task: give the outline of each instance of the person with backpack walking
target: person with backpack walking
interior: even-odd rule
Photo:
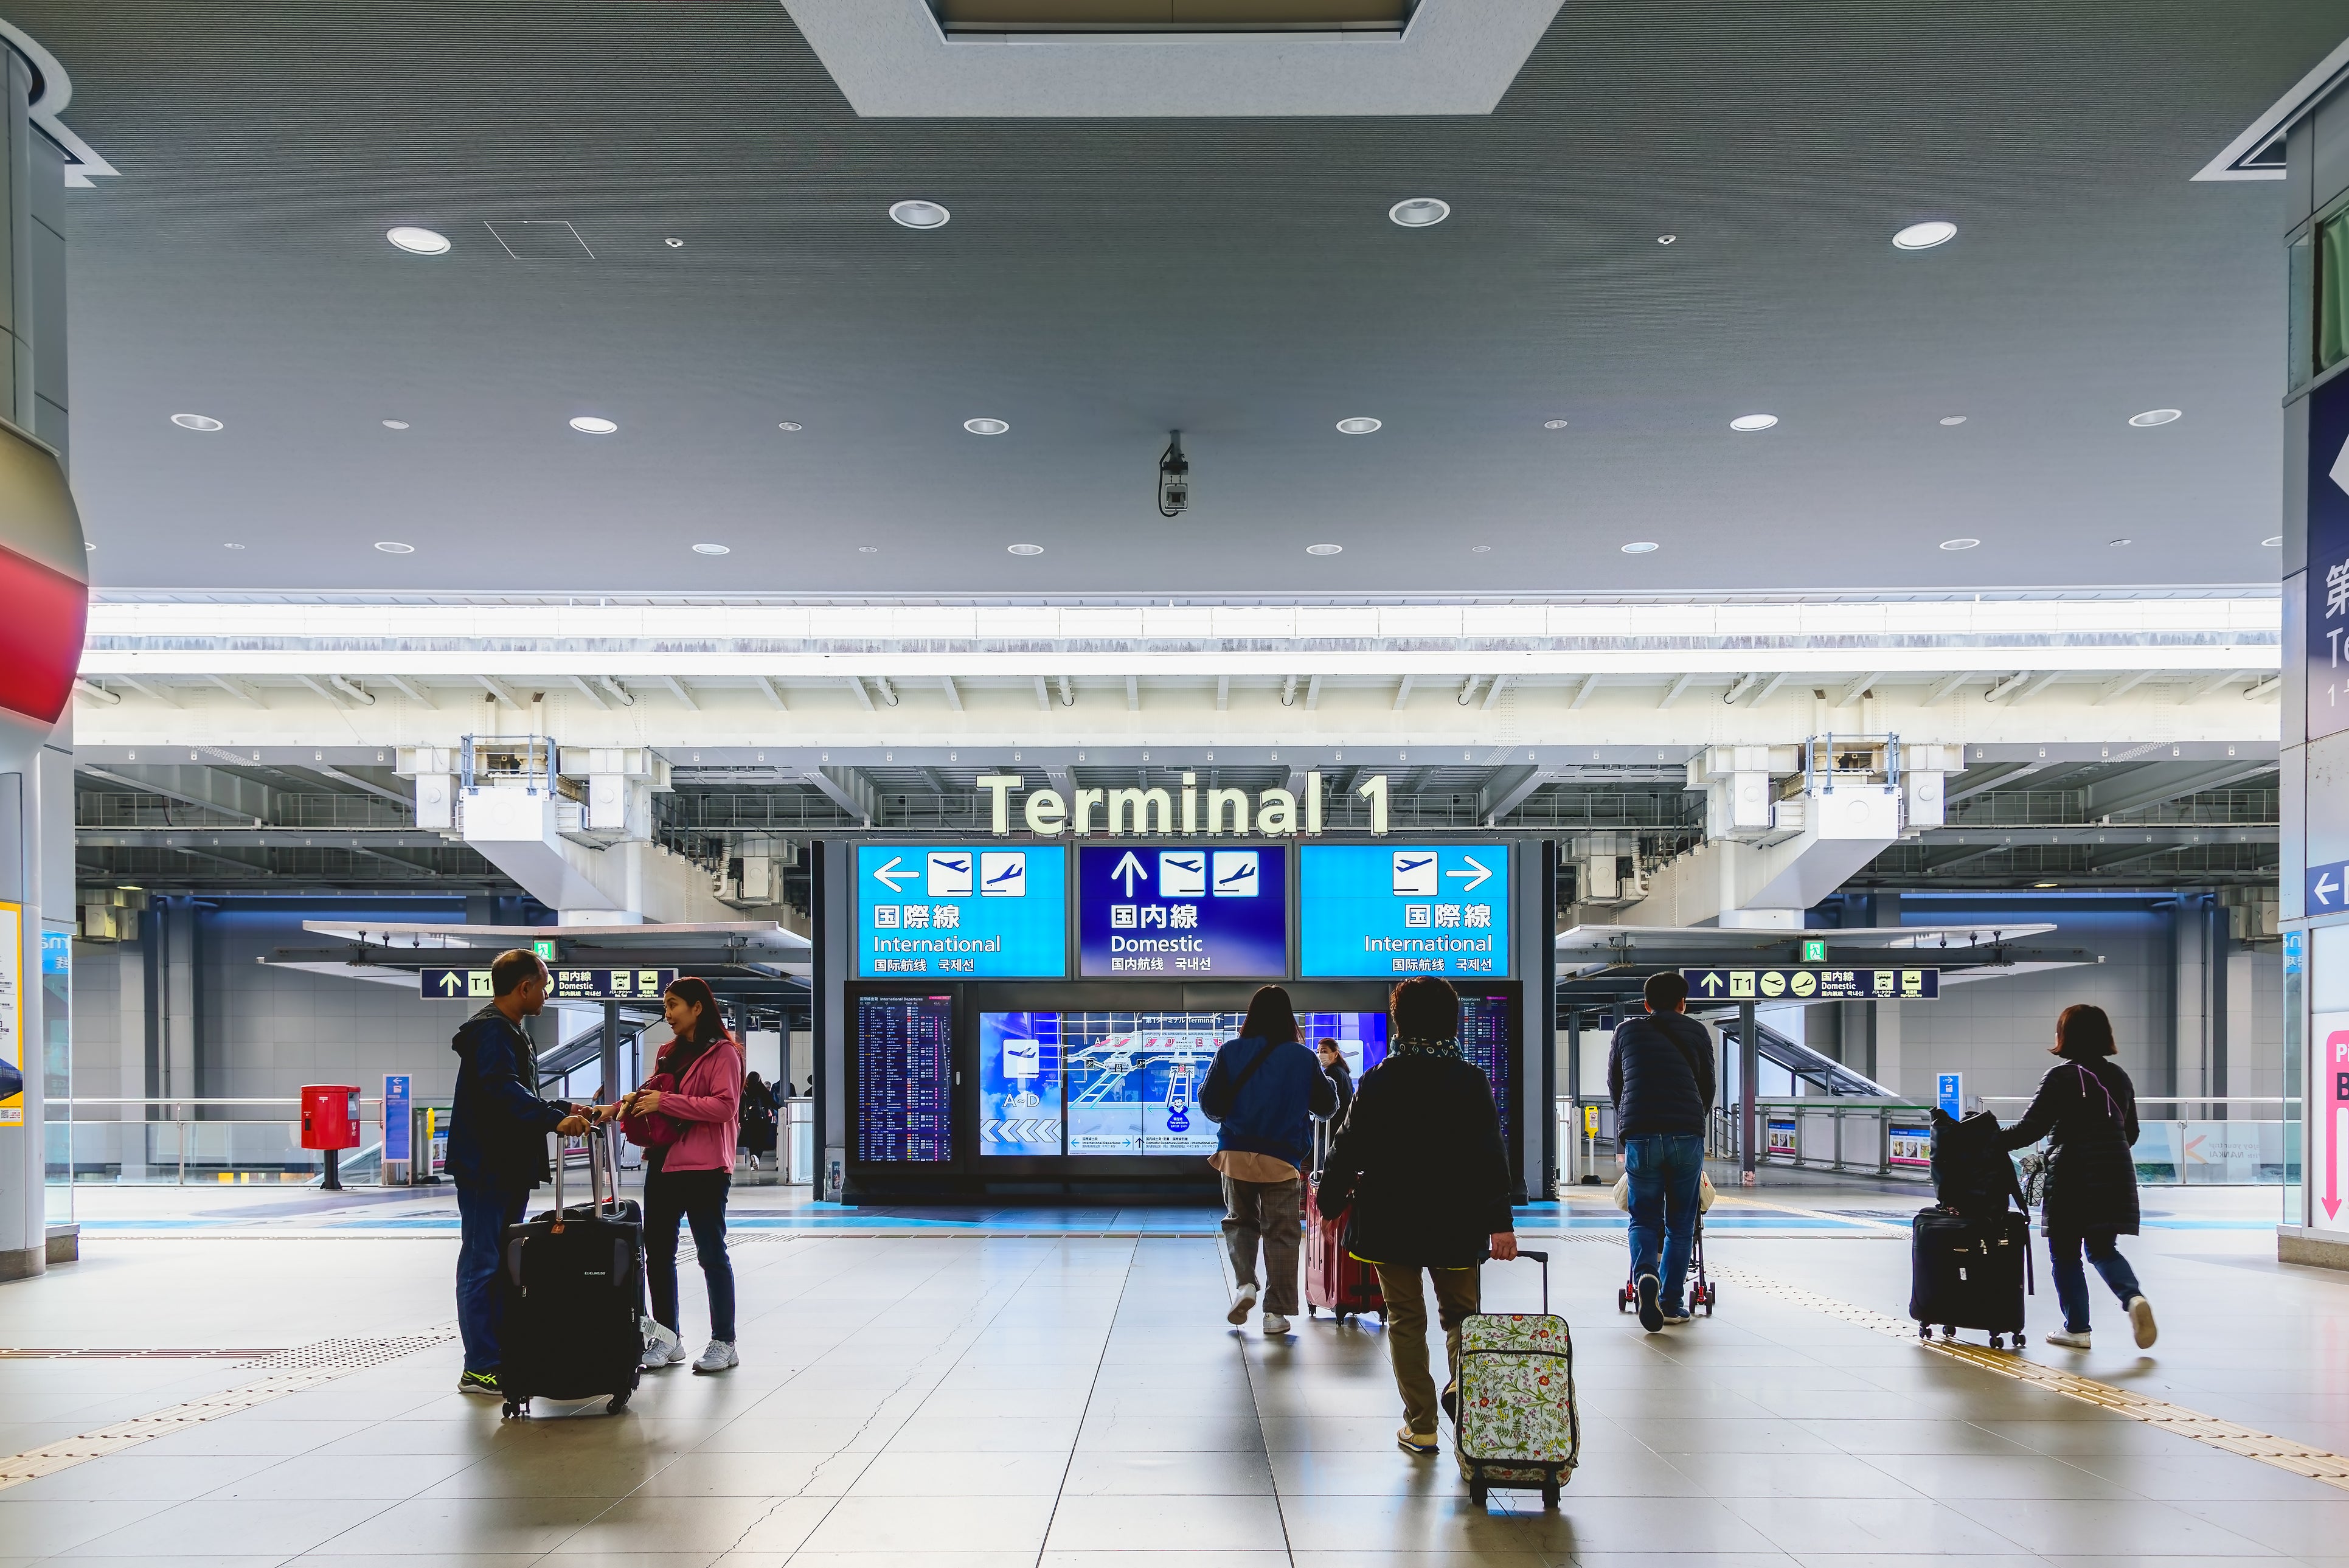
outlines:
[[[1517,1256],[1511,1203],[1513,1185],[1492,1086],[1484,1071],[1461,1055],[1458,993],[1444,979],[1426,975],[1402,982],[1391,992],[1389,1054],[1358,1080],[1350,1109],[1326,1158],[1315,1202],[1322,1217],[1334,1218],[1352,1207],[1345,1246],[1351,1255],[1375,1267],[1383,1297],[1391,1367],[1405,1408],[1397,1445],[1415,1455],[1438,1451],[1438,1408],[1453,1412],[1463,1321],[1480,1308],[1482,1263]],[[1447,1349],[1447,1381],[1440,1396],[1430,1373],[1423,1270],[1433,1288]]]
[[[2114,1057],[2118,1050],[2109,1018],[2101,1007],[2085,1004],[2068,1006],[2059,1016],[2051,1052],[2063,1059],[2046,1073],[2026,1114],[2003,1132],[2003,1145],[2010,1150],[2047,1140],[2050,1143],[2042,1218],[2064,1328],[2045,1336],[2047,1344],[2083,1351],[2091,1348],[2090,1299],[2081,1253],[2124,1305],[2138,1348],[2151,1348],[2158,1336],[2153,1310],[2131,1266],[2115,1244],[2118,1234],[2138,1234],[2140,1216],[2132,1147],[2139,1133],[2133,1083]]]
[[[677,1259],[680,1219],[690,1224],[709,1299],[712,1338],[692,1367],[696,1374],[719,1373],[738,1366],[735,1280],[726,1245],[725,1218],[745,1078],[742,1051],[727,1032],[716,998],[706,980],[684,975],[670,984],[664,996],[664,1016],[675,1037],[657,1055],[655,1073],[616,1108],[629,1139],[647,1147],[644,1212],[647,1280],[654,1318],[676,1335],[679,1328]],[[682,1336],[647,1346],[643,1357],[647,1370],[686,1360]]]
[[[1311,1117],[1329,1117],[1337,1108],[1336,1090],[1312,1051],[1304,1046],[1288,993],[1277,985],[1257,990],[1237,1037],[1220,1047],[1198,1093],[1198,1109],[1219,1125],[1218,1150],[1208,1162],[1221,1176],[1227,1209],[1222,1226],[1237,1284],[1227,1322],[1243,1326],[1258,1303],[1257,1256],[1261,1249],[1264,1268],[1262,1330],[1269,1337],[1287,1334],[1297,1307],[1303,1217],[1303,1170],[1312,1145]]]
[[[1630,1190],[1629,1241],[1639,1321],[1649,1334],[1689,1320],[1684,1281],[1693,1245],[1704,1157],[1704,1130],[1715,1091],[1711,1037],[1703,1026],[1685,1015],[1688,984],[1677,970],[1651,975],[1642,986],[1646,1013],[1619,1024],[1610,1044],[1608,1076]]]

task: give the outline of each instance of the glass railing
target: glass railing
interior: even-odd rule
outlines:
[[[46,1101],[47,1161],[52,1181],[68,1184],[308,1183],[323,1176],[324,1155],[300,1146],[300,1100],[295,1097],[78,1098]],[[361,1148],[341,1151],[338,1167],[345,1181],[373,1182],[379,1172],[382,1100],[362,1098]]]
[[[2298,1186],[2302,1179],[2301,1100],[2283,1097],[2138,1097],[2140,1133],[2131,1151],[2141,1185],[2226,1186]],[[2023,1097],[1983,1097],[1978,1103],[2009,1123],[2019,1118],[2031,1101]],[[2157,1119],[2145,1115],[2147,1107],[2204,1112],[2203,1119],[2178,1116]],[[2217,1119],[2207,1119],[2213,1109],[2220,1113]]]

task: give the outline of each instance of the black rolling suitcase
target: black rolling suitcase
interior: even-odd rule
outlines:
[[[1918,1213],[1912,1222],[1912,1290],[1909,1314],[1919,1323],[1920,1337],[1928,1337],[1937,1323],[1947,1339],[1961,1328],[1988,1332],[1992,1348],[2002,1347],[2003,1336],[2013,1335],[2015,1348],[2022,1347],[2030,1271],[2030,1224],[2027,1215],[2011,1211],[1989,1221],[1972,1219],[1939,1205]]]
[[[621,1413],[638,1384],[644,1346],[645,1274],[642,1215],[637,1202],[619,1199],[616,1127],[607,1126],[589,1133],[592,1202],[566,1207],[563,1201],[563,1162],[557,1150],[554,1209],[508,1228],[504,1240],[505,1284],[501,1328],[502,1363],[499,1375],[505,1417],[528,1416],[533,1398],[579,1400],[608,1397],[607,1414]],[[608,1198],[603,1185],[607,1169],[611,1185]]]

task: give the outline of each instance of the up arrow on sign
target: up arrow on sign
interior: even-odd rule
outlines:
[[[440,987],[444,996],[452,996],[461,994],[466,989],[465,979],[460,971],[450,970],[441,975]]]
[[[2349,906],[2349,862],[2333,862],[2310,867],[2306,871],[2306,911],[2311,915],[2336,913]]]
[[[1134,878],[1148,874],[1133,851],[1127,851],[1110,873],[1110,880],[1123,880],[1124,883],[1124,896],[1131,900],[1133,896]]]

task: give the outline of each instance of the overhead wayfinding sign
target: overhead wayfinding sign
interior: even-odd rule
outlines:
[[[2349,862],[2336,861],[2305,868],[2305,911],[2310,917],[2349,910]]]
[[[1277,845],[1246,848],[1086,846],[1079,849],[1080,975],[1090,977],[1185,977],[1281,978],[1288,974],[1286,851]]]
[[[652,1000],[659,998],[680,972],[676,968],[585,968],[551,967],[550,1001]],[[492,997],[492,970],[485,968],[425,968],[420,973],[420,994],[429,998],[484,1000]]]
[[[1690,986],[1692,1000],[1822,1001],[1936,999],[1939,994],[1940,969],[1930,968],[1686,968],[1681,972]]]
[[[989,847],[907,848],[865,845],[857,849],[858,974],[863,977],[1061,978],[1066,975],[1066,850],[1056,845],[1009,850]]]
[[[1299,975],[1310,978],[1380,977],[1414,975],[1497,977],[1509,974],[1508,847],[1495,843],[1467,846],[1308,845],[1299,851]]]

